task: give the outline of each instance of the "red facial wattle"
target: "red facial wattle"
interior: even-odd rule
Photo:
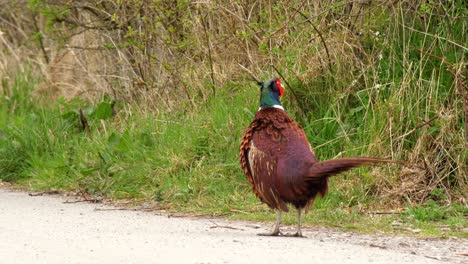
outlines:
[[[282,96],[284,93],[284,87],[283,87],[279,78],[277,78],[275,82],[276,85],[279,90],[279,96]]]

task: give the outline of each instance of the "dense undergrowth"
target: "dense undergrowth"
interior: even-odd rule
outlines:
[[[246,65],[258,78],[265,79],[281,74],[287,90],[283,103],[288,111],[304,128],[311,143],[320,159],[355,155],[376,156],[406,161],[422,168],[404,168],[394,165],[358,169],[332,179],[329,195],[317,200],[304,223],[373,231],[410,230],[421,229],[424,235],[466,235],[467,215],[466,193],[468,180],[466,64],[466,10],[462,1],[432,2],[407,1],[364,3],[325,1],[270,4],[262,1],[258,4],[214,1],[206,8],[184,1],[139,1],[109,5],[105,2],[83,1],[82,6],[69,6],[68,2],[27,1],[29,9],[14,9],[20,1],[4,3],[19,15],[26,11],[43,20],[35,20],[37,32],[29,32],[27,16],[5,15],[0,25],[17,25],[0,29],[0,180],[36,190],[54,189],[74,192],[87,198],[131,199],[138,203],[147,202],[161,208],[253,219],[272,219],[273,215],[253,195],[238,162],[239,139],[258,108],[258,88],[238,64]],[[93,34],[81,37],[89,40],[50,61],[51,50],[64,48],[82,29]],[[72,73],[56,61],[71,54],[80,59],[69,67],[79,69]],[[65,93],[64,88],[72,90],[78,87],[83,93]],[[285,223],[293,223],[295,214],[286,216]],[[83,126],[80,108],[88,124]],[[57,67],[67,74],[57,76]]]
[[[252,219],[272,219],[272,214],[254,196],[240,169],[237,152],[240,135],[253,116],[257,107],[257,88],[233,85],[194,112],[184,111],[169,114],[161,111],[152,114],[142,110],[136,105],[114,102],[107,97],[92,105],[78,98],[70,101],[59,100],[52,104],[41,103],[29,95],[39,80],[26,73],[17,76],[10,93],[0,98],[0,179],[34,190],[56,190],[71,191],[87,199],[107,197],[113,199],[131,199],[137,203],[148,202],[157,208],[164,208],[215,215],[224,215]],[[449,226],[449,234],[458,234],[465,224],[463,217],[468,213],[463,204],[444,205],[433,200],[419,206],[406,205],[407,209],[386,206],[390,199],[369,193],[375,183],[375,179],[398,173],[401,168],[391,166],[382,168],[356,170],[332,181],[331,190],[326,198],[317,200],[312,211],[305,218],[305,223],[337,226],[350,229],[391,231],[391,222],[397,220],[402,221],[414,228],[422,226],[426,235],[441,233],[438,229],[441,224]],[[397,217],[370,217],[367,212],[385,211],[390,209],[402,214]],[[359,154],[358,141],[345,144],[342,148],[354,150],[350,154]],[[79,108],[85,115],[89,129],[84,129],[80,119]],[[431,193],[439,201],[445,201],[444,192]],[[315,126],[313,122],[306,130],[309,135],[323,124]],[[285,218],[286,223],[294,223],[294,213]],[[320,147],[316,151],[323,154],[324,149]]]

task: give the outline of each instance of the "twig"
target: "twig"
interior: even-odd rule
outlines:
[[[305,18],[308,20],[306,20],[313,28],[317,33],[318,34],[325,49],[327,55],[328,61],[328,67],[331,75],[334,79],[333,74],[333,70],[331,65],[332,63],[328,47],[322,34],[321,33],[313,23],[312,21],[307,19],[308,18],[305,14],[299,11],[299,14]]]
[[[309,21],[312,26],[319,36],[325,49],[327,55],[328,61],[328,66],[330,73],[333,78],[334,73],[331,64],[332,66],[332,63],[330,55],[327,44],[326,43],[321,33],[315,26],[312,22]]]
[[[457,89],[459,89],[462,96],[463,105],[464,113],[464,126],[465,142],[465,146],[468,146],[468,96],[466,93],[466,87],[463,79],[461,73],[461,69],[460,69],[455,76],[455,80],[457,85]]]
[[[435,37],[433,38],[444,40],[451,44],[460,48],[466,51],[468,51],[468,48],[461,45],[453,41],[443,37],[432,34],[418,30],[414,28],[410,27],[406,25],[402,24],[402,26],[406,28],[415,32],[423,34],[428,36]]]
[[[215,90],[216,84],[214,74],[214,70],[213,61],[212,57],[211,44],[206,23],[205,18],[201,13],[200,9],[199,8],[199,13],[201,20],[201,21],[205,35],[206,45],[208,49],[208,59],[210,66],[210,70],[211,70],[210,74],[212,85],[213,94],[215,95],[216,93],[216,88]]]
[[[333,10],[335,8],[341,7],[342,6],[347,5],[354,2],[360,2],[360,0],[354,0],[352,1],[343,1],[342,3],[331,5],[331,7],[329,8],[327,8],[318,13],[315,14],[307,18],[306,20],[296,23],[297,24],[292,26],[295,26],[306,22],[310,22],[313,19],[318,17]]]
[[[209,221],[215,225],[216,226],[212,226],[210,227],[211,229],[216,228],[224,228],[236,230],[240,230],[243,231],[244,229],[234,227],[222,225],[218,225],[218,224],[211,220]]]
[[[115,47],[105,47],[101,45],[97,45],[83,46],[77,46],[65,45],[66,48],[69,49],[90,50],[96,50],[101,51],[99,50],[105,51],[113,49],[112,50],[118,49]],[[125,77],[121,77],[119,78],[123,78]]]
[[[238,64],[241,68],[242,69],[249,74],[256,83],[260,85],[263,82],[259,81],[259,79],[255,77],[251,71],[241,64]]]
[[[49,191],[45,191],[34,193],[30,193],[27,195],[32,196],[40,196],[44,195],[59,194],[59,191],[55,190],[47,190]]]
[[[100,203],[102,202],[102,198],[94,198],[88,199],[86,198],[82,200],[69,201],[67,200],[63,202],[65,204],[69,204],[85,202],[96,203]]]
[[[42,32],[41,32],[37,21],[36,14],[33,14],[33,18],[34,26],[36,31],[39,35],[38,38],[37,38],[42,52],[45,60],[48,65],[50,60],[44,45]]]
[[[81,126],[82,130],[87,132],[90,136],[91,138],[91,131],[87,120],[81,108],[80,107],[79,111]]]
[[[369,10],[365,12],[360,12],[357,14],[340,14],[336,13],[331,10],[330,9],[330,13],[336,14],[343,17],[345,16],[348,17],[357,17],[364,16],[364,15],[372,13],[381,6],[382,6],[388,2],[390,2],[387,0],[385,1],[383,1],[374,7]],[[351,4],[358,1],[351,1],[346,4]]]
[[[386,246],[378,245],[374,243],[370,243],[369,245],[370,247],[374,247],[383,249],[387,249],[387,247]]]
[[[212,226],[209,228],[224,228],[236,230],[240,230],[243,231],[244,229],[227,226],[223,226],[217,225],[216,226]]]
[[[447,66],[446,70],[450,72],[453,76],[456,76],[456,72],[455,74],[450,68],[447,67],[451,67],[455,66],[451,63],[445,60],[446,59],[439,56],[433,54],[411,45],[410,44],[410,48],[414,49],[423,54],[436,59],[442,63],[443,64]]]
[[[420,128],[431,123],[433,121],[439,117],[437,116],[434,117],[430,119],[431,120],[426,121],[419,125],[415,127],[411,130],[402,135],[395,139],[396,140],[398,140],[407,136],[415,131]]]
[[[442,258],[438,256],[433,256],[425,255],[426,258],[435,259],[436,260],[440,260],[438,261],[442,260]]]
[[[295,11],[287,20],[284,24],[284,25],[280,27],[280,28],[276,30],[268,36],[270,38],[277,33],[289,25],[289,21],[293,19],[298,13],[302,13],[300,11],[303,7],[305,4],[307,0],[304,0]]]
[[[399,215],[403,214],[401,212],[387,211],[376,211],[372,212],[367,212],[368,214],[383,215]]]
[[[284,81],[288,87],[291,91],[293,95],[294,96],[296,101],[298,101],[298,97],[295,93],[292,87],[287,80],[279,70],[277,69],[275,65],[271,65],[276,72],[277,72],[279,76],[280,74],[281,79],[284,80]],[[299,105],[299,107],[302,113],[302,110]]]
[[[61,203],[68,204],[79,203],[84,202],[88,202],[85,200],[79,200],[71,201],[67,200]]]
[[[218,5],[220,6],[216,6],[216,7],[221,9],[228,13],[233,17],[240,21],[241,22],[243,26],[247,27],[250,31],[254,33],[253,35],[252,33],[253,39],[253,41],[257,47],[262,40],[258,37],[256,32],[249,24],[246,20],[233,12],[222,5]],[[201,2],[198,4],[206,4],[202,2]]]
[[[240,210],[235,209],[231,209],[228,211],[239,213],[245,214],[249,214],[250,213]]]
[[[95,208],[94,211],[118,211],[116,210],[121,211],[119,210],[124,211],[138,211],[141,209],[135,208]]]

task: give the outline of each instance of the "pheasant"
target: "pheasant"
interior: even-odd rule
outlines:
[[[358,166],[369,165],[380,162],[392,162],[394,161],[379,158],[363,157],[342,158],[324,161],[319,161],[316,157],[303,129],[286,113],[280,102],[280,97],[284,94],[284,89],[279,78],[275,78],[264,82],[260,82],[260,107],[253,120],[242,137],[240,148],[240,162],[244,172],[255,194],[262,202],[267,204],[270,208],[276,210],[276,223],[273,232],[259,235],[279,236],[284,234],[280,232],[281,212],[288,212],[288,204],[292,204],[297,210],[297,233],[288,236],[302,237],[301,224],[303,210],[307,211],[313,203],[317,195],[323,196],[327,193],[329,177]]]

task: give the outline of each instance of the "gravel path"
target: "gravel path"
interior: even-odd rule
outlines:
[[[373,235],[361,235],[332,231],[325,229],[304,230],[307,238],[260,237],[255,234],[270,229],[270,225],[220,219],[204,219],[176,218],[138,211],[126,211],[99,204],[79,203],[64,203],[68,197],[58,196],[30,196],[26,193],[0,189],[0,262],[5,264],[16,263],[167,263],[338,263],[468,263],[468,247],[466,239],[424,240],[405,237],[388,237]]]

